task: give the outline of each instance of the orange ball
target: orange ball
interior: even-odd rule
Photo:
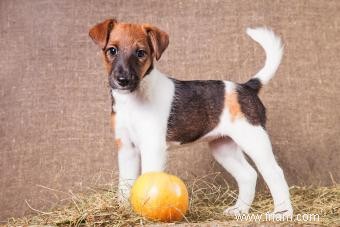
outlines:
[[[135,212],[143,216],[152,220],[165,221],[169,222],[181,220],[187,211],[188,209],[188,191],[183,181],[179,178],[173,175],[167,174],[163,172],[150,172],[144,174],[137,179],[132,188],[130,201]]]

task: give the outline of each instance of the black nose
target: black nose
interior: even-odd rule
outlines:
[[[127,86],[129,84],[130,80],[125,77],[118,77],[117,80],[118,84],[123,87]]]

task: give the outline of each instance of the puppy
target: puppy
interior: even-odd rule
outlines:
[[[115,133],[115,143],[118,150],[119,180],[119,198],[123,200],[129,198],[130,188],[136,178],[142,173],[153,171],[163,171],[166,165],[167,149],[171,144],[185,144],[197,141],[208,141],[213,156],[237,181],[239,192],[238,198],[235,205],[226,209],[225,214],[229,215],[244,214],[248,212],[254,197],[257,177],[257,173],[245,158],[244,153],[248,155],[254,162],[269,188],[274,201],[274,214],[289,216],[293,214],[288,187],[282,170],[277,163],[274,157],[270,140],[265,128],[266,119],[265,108],[259,98],[258,93],[262,86],[268,83],[276,71],[281,61],[283,50],[280,39],[271,31],[264,28],[247,29],[247,34],[262,46],[266,54],[266,59],[264,67],[246,83],[240,84],[229,81],[211,80],[180,81],[163,74],[154,67],[154,59],[159,60],[162,54],[169,44],[168,34],[149,24],[136,24],[120,23],[113,19],[108,19],[96,25],[89,30],[89,35],[102,50],[104,62],[112,95],[112,120]]]

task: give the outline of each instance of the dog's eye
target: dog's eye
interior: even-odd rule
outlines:
[[[109,54],[111,56],[115,56],[116,55],[118,51],[116,47],[112,47],[107,50],[107,54]]]
[[[147,53],[143,50],[138,50],[137,49],[136,54],[138,58],[143,58],[146,54]]]

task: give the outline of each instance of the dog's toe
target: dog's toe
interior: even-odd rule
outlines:
[[[223,213],[228,216],[233,216],[245,214],[248,214],[249,208],[247,207],[243,207],[235,205],[234,206],[228,207]]]

